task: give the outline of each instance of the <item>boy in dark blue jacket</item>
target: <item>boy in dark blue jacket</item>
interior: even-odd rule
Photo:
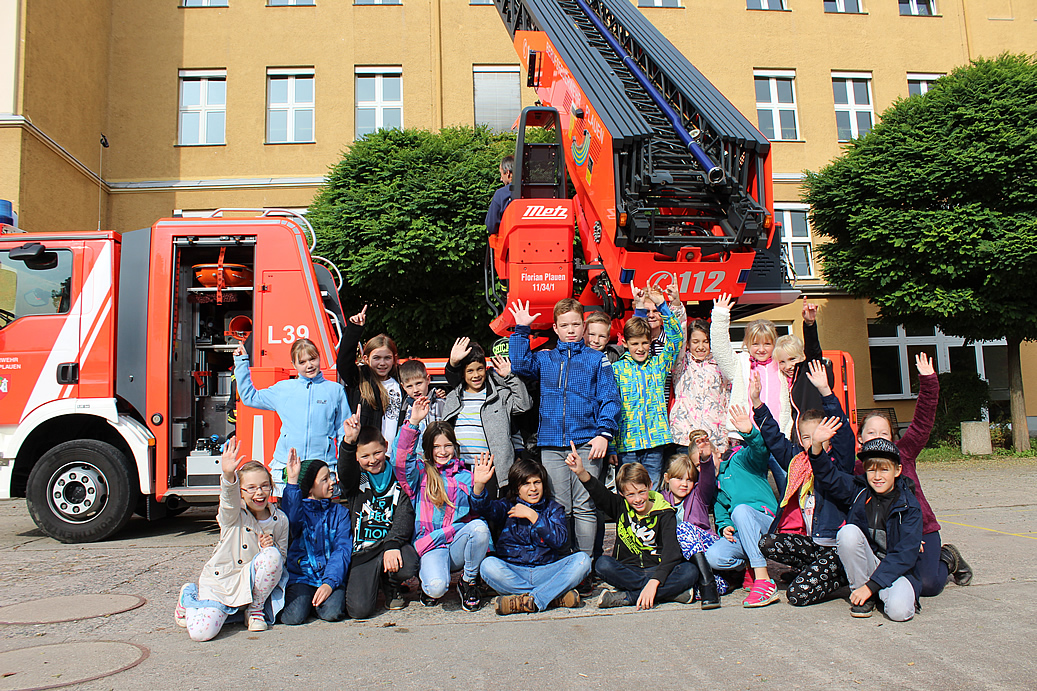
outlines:
[[[340,621],[345,615],[345,585],[352,549],[349,509],[345,506],[331,501],[334,486],[326,462],[317,459],[300,462],[296,450],[291,448],[286,469],[286,485],[280,508],[289,517],[290,539],[286,566],[289,576],[281,618],[282,623],[296,625],[304,623],[312,610],[316,609],[317,616],[326,621]]]
[[[836,533],[846,521],[845,507],[815,482],[809,458],[805,450],[811,448],[814,431],[827,415],[832,421],[840,420],[842,425],[831,440],[822,446],[838,469],[845,473],[853,473],[855,444],[849,423],[837,398],[832,394],[824,364],[819,361],[811,361],[805,374],[820,395],[824,410],[808,409],[800,414],[794,428],[799,443],[791,442],[781,431],[771,412],[761,401],[759,378],[751,378],[749,392],[754,409],[754,419],[772,456],[787,474],[788,480],[773,522],[759,544],[762,554],[769,559],[792,567],[796,574],[786,593],[789,604],[803,606],[823,601],[849,583],[836,552]]]
[[[585,467],[593,476],[598,477],[609,443],[618,431],[621,402],[611,363],[604,354],[584,344],[583,306],[574,298],[560,300],[554,307],[554,330],[558,337],[557,348],[532,353],[529,342],[530,326],[540,314],[530,315],[528,301],[524,307],[519,300],[510,309],[517,325],[509,340],[509,353],[513,371],[521,376],[537,379],[540,384],[540,419],[538,438],[542,462],[549,477],[554,500],[561,504],[574,524],[575,540],[578,549],[590,557],[593,551],[597,522],[594,504],[585,488],[569,470],[564,461],[574,443]]]
[[[899,451],[893,443],[880,437],[864,443],[858,455],[865,467],[865,476],[855,476],[837,469],[823,449],[824,442],[833,437],[842,423],[825,419],[814,431],[809,455],[817,483],[832,497],[849,505],[847,523],[837,532],[837,550],[851,587],[851,615],[859,618],[870,617],[878,600],[882,601],[886,615],[893,621],[909,621],[916,613],[921,584],[918,561],[922,535],[922,513],[910,479],[902,476]]]
[[[581,551],[568,555],[568,521],[560,504],[549,499],[545,485],[546,473],[540,464],[528,459],[519,459],[509,468],[506,498],[492,500],[486,487],[494,477],[493,456],[479,460],[473,469],[473,492],[470,499],[472,510],[502,529],[496,543],[496,556],[488,556],[480,563],[480,572],[485,582],[500,594],[496,604],[497,614],[543,611],[550,606],[576,607],[581,601],[575,587],[590,574],[591,559]]]

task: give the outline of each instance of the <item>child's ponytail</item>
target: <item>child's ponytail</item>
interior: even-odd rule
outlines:
[[[383,410],[388,409],[390,401],[388,392],[382,382],[371,377],[361,377],[359,387],[361,398],[370,407]],[[388,348],[392,353],[395,361],[398,357],[397,346],[391,337],[385,334],[380,334],[371,338],[364,344],[363,351],[367,355],[379,348]],[[399,380],[399,373],[398,364],[394,364],[390,374],[394,379]]]

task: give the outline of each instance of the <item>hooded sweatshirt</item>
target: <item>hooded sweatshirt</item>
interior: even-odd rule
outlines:
[[[346,507],[327,499],[303,499],[298,484],[287,484],[280,504],[289,521],[290,539],[286,567],[289,574],[289,584],[302,583],[315,587],[326,584],[336,589],[344,585],[352,552],[352,546],[349,511]]]
[[[458,528],[472,519],[470,501],[473,483],[472,476],[460,459],[455,457],[445,466],[437,468],[444,480],[448,501],[441,506],[437,506],[429,499],[426,491],[427,475],[425,464],[419,454],[420,432],[408,421],[399,433],[394,460],[394,470],[397,481],[415,506],[414,545],[420,557],[434,548],[450,545]]]
[[[773,516],[777,508],[777,502],[767,478],[769,454],[758,429],[754,428],[748,433],[743,435],[745,444],[731,455],[728,459],[721,462],[718,468],[718,493],[714,508],[714,513],[717,532],[722,532],[725,527],[731,525],[731,511],[740,504],[746,504],[757,510]]]
[[[234,356],[236,378],[240,400],[246,406],[258,409],[275,411],[282,423],[270,466],[275,482],[281,483],[282,472],[287,463],[289,449],[295,448],[302,459],[320,459],[327,463],[333,474],[337,469],[337,449],[344,423],[352,414],[342,385],[326,380],[321,372],[311,379],[302,376],[276,382],[273,386],[259,390],[255,389],[251,380],[248,356]]]
[[[620,563],[642,569],[654,569],[652,577],[664,585],[672,569],[684,559],[676,534],[677,521],[675,511],[658,492],[649,491],[650,510],[644,517],[637,514],[623,498],[607,489],[597,478],[591,476],[584,485],[598,509],[617,524],[617,533],[613,556]]]

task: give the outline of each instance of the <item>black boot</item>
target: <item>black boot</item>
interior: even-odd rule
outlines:
[[[708,562],[704,553],[697,553],[693,555],[693,560],[699,572],[699,593],[702,610],[719,608],[721,604],[716,583],[713,572]]]
[[[961,555],[959,550],[952,544],[942,545],[940,560],[946,563],[952,579],[957,585],[966,586],[971,582],[973,575],[972,571],[970,567]]]

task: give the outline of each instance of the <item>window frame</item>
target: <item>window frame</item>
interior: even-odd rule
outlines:
[[[773,128],[776,135],[781,133],[780,111],[792,110],[795,120],[795,137],[791,139],[778,138],[769,141],[780,142],[803,141],[800,130],[800,121],[798,113],[798,100],[796,92],[796,70],[776,70],[754,69],[753,73],[754,83],[754,98],[755,96],[755,83],[757,79],[767,79],[771,96],[773,100],[769,103],[756,102],[758,122],[759,127],[759,110],[767,110],[771,111]],[[778,101],[777,83],[779,79],[790,81],[792,90],[792,104],[783,104]]]
[[[405,129],[404,90],[402,81],[403,75],[402,66],[354,66],[354,142],[364,135],[359,135],[357,131],[358,120],[357,111],[362,107],[375,109],[375,128],[372,133],[384,129],[384,109],[389,108],[400,108],[400,129]],[[383,77],[396,77],[400,78],[400,101],[386,101],[381,97],[383,93]],[[375,77],[375,101],[361,101],[358,94],[357,79],[361,77]]]
[[[745,321],[739,321],[731,323],[729,327],[729,336],[732,348],[737,353],[744,352],[742,346],[745,330],[754,319],[750,319]],[[784,335],[794,334],[794,324],[790,321],[773,321],[776,331],[779,338]]]
[[[681,0],[671,0],[676,4],[670,5],[666,5],[662,3],[666,0],[638,0],[637,5],[640,8],[652,8],[675,9],[683,9],[684,7]]]
[[[927,93],[933,82],[946,75],[938,73],[917,73],[907,72],[908,93],[909,97],[914,95],[910,93],[911,83],[916,82],[924,85],[918,95],[923,95]]]
[[[227,70],[222,68],[215,69],[179,69],[177,83],[178,91],[177,138],[177,146],[182,147],[226,146],[227,86]],[[219,142],[206,142],[208,115],[217,112],[223,112],[223,131]],[[185,113],[199,113],[198,141],[193,143],[185,142],[184,137],[183,119]],[[184,85],[187,81],[200,83],[200,98],[202,102],[197,106],[184,106]],[[208,104],[210,82],[222,82],[224,86],[224,102],[217,107]]]
[[[746,7],[747,11],[788,11],[786,0],[757,0],[761,5],[759,8],[749,7],[748,4],[751,0],[746,0]],[[771,3],[776,3],[779,7],[771,7]],[[766,5],[766,7],[761,6]]]
[[[782,250],[792,274],[796,280],[813,280],[818,278],[816,267],[815,250],[813,242],[813,235],[809,220],[809,205],[800,203],[786,202],[775,202],[774,206],[775,216],[775,221],[781,223],[781,238]],[[795,263],[792,248],[796,246],[809,246],[809,275],[799,275],[795,270]],[[806,239],[792,236],[792,226],[790,212],[803,212],[805,216],[807,235]]]
[[[830,0],[836,4],[838,9],[831,11],[827,9],[824,9],[824,13],[829,14],[866,14],[863,4],[864,6],[863,0],[854,0],[857,2],[858,10],[854,11],[849,11],[845,9],[847,0]],[[823,9],[826,0],[822,0]]]
[[[402,5],[402,0],[371,0],[368,2],[363,2],[355,0],[353,1],[354,6],[361,5],[373,6],[374,5]]]
[[[295,6],[300,7],[312,7],[316,5],[316,0],[266,0],[266,5],[269,7],[291,7]]]
[[[908,348],[913,347],[932,347],[936,352],[934,367],[937,373],[950,372],[950,348],[970,347],[975,348],[976,370],[980,377],[988,381],[983,348],[989,346],[1007,346],[1006,339],[967,342],[965,338],[950,336],[934,327],[934,335],[918,336],[907,336],[905,327],[901,324],[897,324],[897,336],[885,337],[876,337],[868,336],[869,365],[872,347],[898,347],[901,376],[901,393],[885,394],[875,394],[873,385],[873,400],[878,401],[916,399],[918,394],[911,392],[911,373],[915,367],[913,360],[909,357]],[[867,319],[868,326],[879,322],[875,319]]]
[[[199,3],[190,5],[186,3],[193,1],[191,0],[181,0],[180,5],[181,8],[203,8],[214,7],[225,8],[229,6],[229,0],[193,0]]]
[[[15,274],[15,299],[10,311],[14,314],[14,318],[2,325],[3,330],[24,318],[65,316],[71,314],[76,282],[76,258],[71,246],[57,246],[45,249],[47,253],[52,253],[59,256],[59,261],[54,267],[47,269],[30,269],[24,261],[10,259],[11,248],[0,250],[0,270],[9,271]],[[67,269],[67,275],[63,272],[54,279],[62,282],[48,281],[52,285],[58,285],[60,290],[67,293],[62,296],[62,301],[67,301],[64,310],[60,309],[61,301],[53,311],[36,312],[32,310],[50,304],[46,299],[42,305],[27,304],[28,312],[19,313],[18,308],[19,302],[25,302],[25,295],[30,292],[24,282],[19,287],[19,277],[24,276],[32,279],[34,271],[45,272],[53,271]],[[52,290],[51,301],[56,296]],[[50,278],[40,274],[41,278]],[[43,286],[44,291],[50,286]]]
[[[315,68],[311,67],[295,67],[291,68],[267,68],[266,75],[266,111],[265,144],[271,145],[294,144],[311,144],[316,142],[316,91]],[[287,139],[283,141],[272,140],[270,128],[271,120],[271,112],[276,111],[287,111],[286,132]],[[311,138],[307,140],[298,140],[294,138],[297,111],[309,110],[312,114],[311,121]],[[308,102],[300,102],[295,100],[296,82],[298,78],[311,79],[313,100]],[[275,105],[272,101],[271,87],[274,79],[288,79],[287,99],[285,103],[279,103]]]
[[[898,9],[900,16],[915,16],[932,17],[939,16],[935,0],[898,0]],[[903,13],[905,2],[910,9],[910,13]],[[926,6],[926,13],[919,12],[919,6]]]
[[[850,72],[832,71],[831,76],[833,87],[833,103],[834,113],[845,112],[851,114],[850,121],[851,138],[842,140],[838,132],[838,117],[836,118],[837,130],[837,142],[849,142],[862,136],[859,129],[856,113],[867,112],[870,116],[871,124],[868,131],[874,128],[876,120],[874,106],[874,97],[872,87],[873,76],[871,72]],[[854,97],[854,91],[851,84],[855,80],[866,80],[867,91],[869,102],[866,107],[851,101]],[[837,80],[845,82],[847,104],[840,104],[835,102],[834,91],[834,85]]]

